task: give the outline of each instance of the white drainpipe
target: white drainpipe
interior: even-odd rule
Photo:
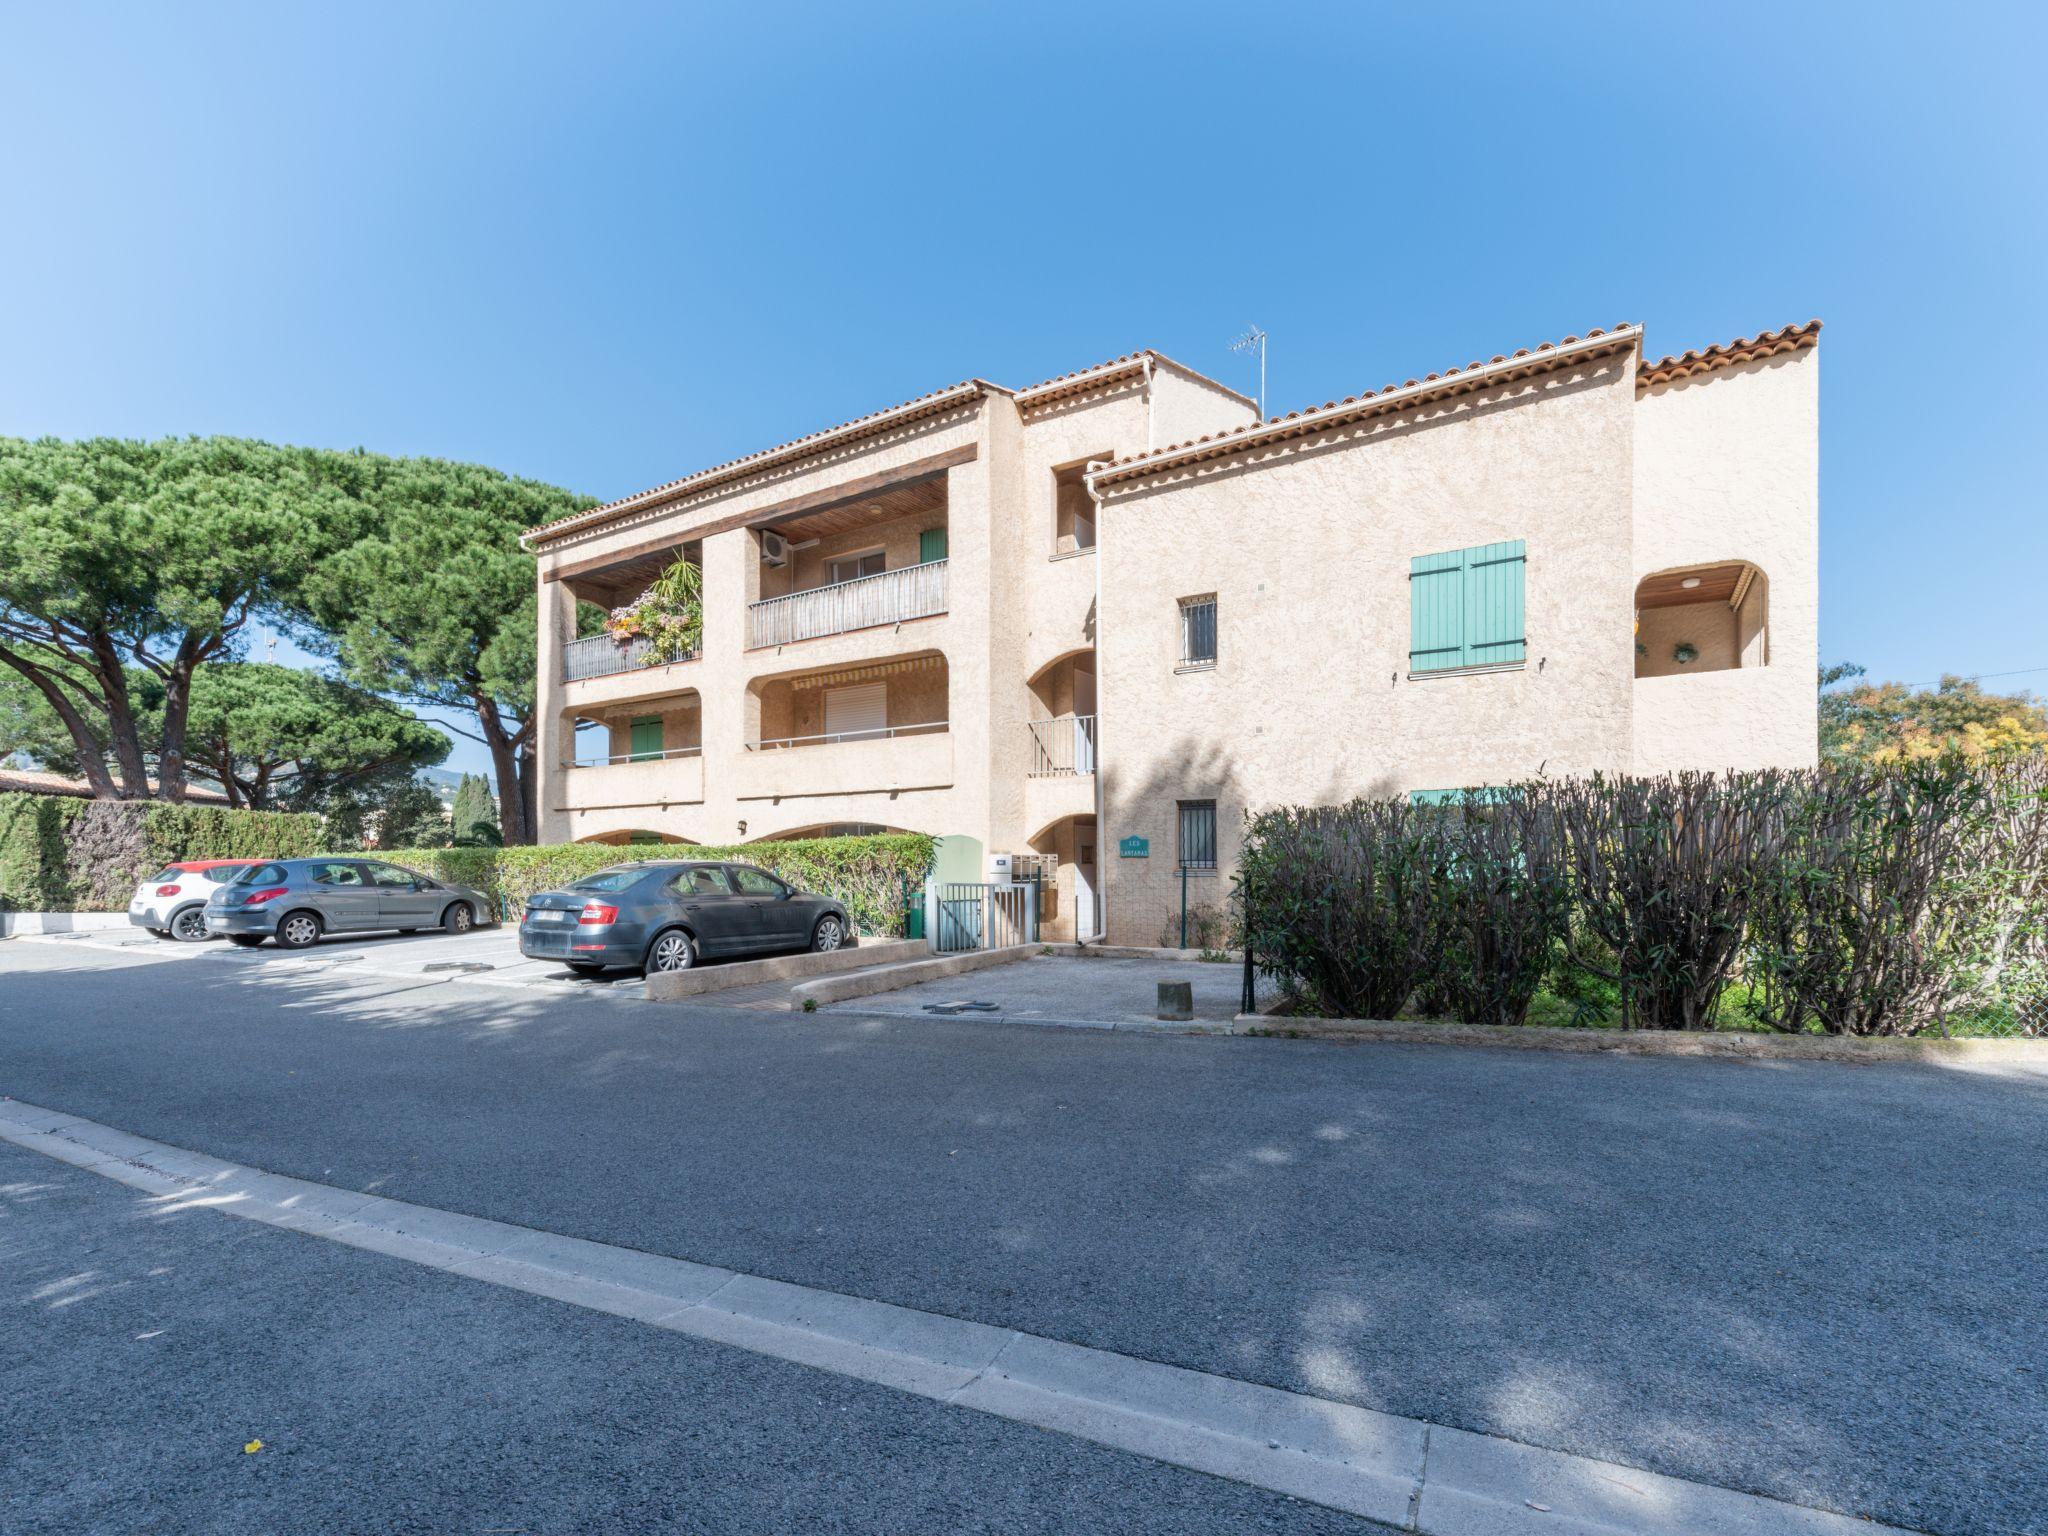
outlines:
[[[1104,750],[1104,649],[1103,570],[1106,530],[1102,500],[1094,487],[1092,477],[1098,462],[1089,462],[1082,478],[1094,503],[1096,539],[1095,592],[1095,687],[1096,697],[1094,755],[1094,803],[1096,823],[1096,865],[1093,894],[1095,909],[1095,942],[1106,943],[1108,901],[1107,897],[1108,841],[1105,813],[1106,760]],[[1148,441],[1150,434],[1151,404],[1149,381],[1150,361],[1148,355],[1146,398]]]

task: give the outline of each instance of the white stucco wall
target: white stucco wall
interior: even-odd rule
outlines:
[[[1108,496],[1102,519],[1103,600],[1099,675],[1108,815],[1104,831],[1112,940],[1153,943],[1180,897],[1175,854],[1177,800],[1217,799],[1221,871],[1196,881],[1196,903],[1223,900],[1245,809],[1279,803],[1327,803],[1351,797],[1626,768],[1632,748],[1630,503],[1634,366],[1626,355],[1364,428],[1265,459]],[[1517,671],[1409,678],[1411,557],[1509,539],[1526,540],[1527,665]],[[1179,672],[1179,598],[1211,592],[1218,595],[1218,663],[1212,671]],[[1150,840],[1148,859],[1118,858],[1117,841],[1134,833]]]
[[[1633,769],[1646,774],[1684,768],[1806,767],[1817,761],[1819,351],[1807,349],[1651,388],[1636,402],[1634,473],[1635,577],[1692,565],[1747,559],[1767,577],[1767,645],[1757,643],[1755,609],[1737,615],[1725,643],[1741,646],[1744,676],[1738,683],[1692,667],[1638,681]],[[1673,609],[1644,624],[1667,654]]]

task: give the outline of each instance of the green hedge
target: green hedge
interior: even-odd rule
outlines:
[[[607,845],[577,844],[524,847],[472,847],[378,850],[377,857],[485,892],[493,898],[503,919],[515,916],[534,893],[564,885],[599,869],[645,858],[723,859],[749,863],[774,873],[802,888],[834,896],[845,903],[858,931],[872,935],[897,934],[901,929],[905,885],[917,891],[932,866],[937,839],[919,833],[753,843],[734,847],[664,844]]]
[[[125,908],[135,885],[171,861],[190,858],[293,857],[317,853],[323,838],[319,816],[234,810],[223,807],[152,801],[103,801],[9,792],[0,794],[0,908],[31,911],[118,910]]]

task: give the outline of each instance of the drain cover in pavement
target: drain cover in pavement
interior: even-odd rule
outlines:
[[[423,971],[428,973],[441,972],[459,972],[470,973],[491,971],[495,969],[494,964],[479,962],[434,962],[424,966]]]
[[[967,1012],[991,1013],[999,1010],[999,1005],[986,1002],[947,1002],[949,1003],[923,1005],[923,1011],[941,1015],[951,1016]]]

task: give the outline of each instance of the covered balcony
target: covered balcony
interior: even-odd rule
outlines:
[[[561,680],[567,683],[636,672],[695,659],[702,644],[681,652],[644,636],[617,641],[601,628],[606,615],[635,603],[680,560],[701,571],[702,543],[690,542],[624,556],[561,578],[576,600],[578,636],[563,643]]]
[[[928,652],[847,668],[756,681],[749,690],[748,710],[751,733],[739,769],[741,798],[860,794],[948,786],[954,779],[948,708],[949,673],[944,655]]]
[[[701,711],[699,695],[693,690],[626,706],[611,707],[574,718],[572,757],[561,764],[561,807],[572,812],[699,803],[703,798]]]
[[[747,633],[748,648],[771,648],[853,631],[882,628],[946,613],[948,606],[948,510],[946,473],[940,470],[790,514],[759,530],[760,598],[749,606]]]

